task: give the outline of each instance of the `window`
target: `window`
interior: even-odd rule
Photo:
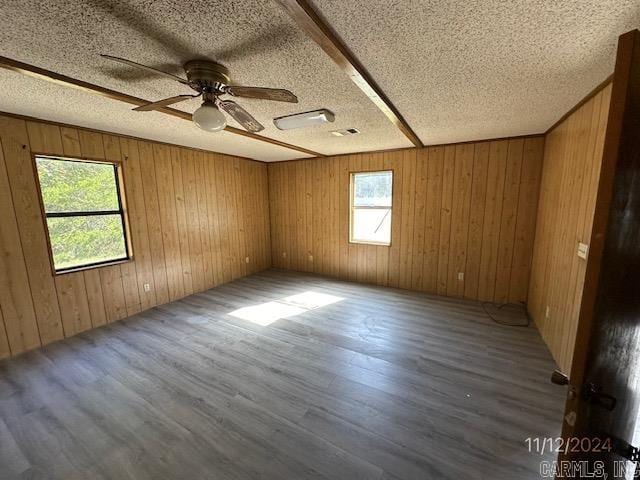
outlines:
[[[392,185],[393,171],[378,171],[371,172],[352,173],[350,180],[350,242],[357,243],[364,243],[378,245],[391,245]]]
[[[50,251],[55,272],[61,273],[130,259],[126,233],[125,218],[120,189],[120,173],[118,164],[75,159],[40,156],[36,156],[35,160],[49,240]]]

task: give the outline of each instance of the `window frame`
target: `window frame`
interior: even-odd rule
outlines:
[[[94,159],[85,157],[73,157],[43,153],[31,152],[32,164],[42,221],[46,235],[46,241],[52,274],[56,276],[88,270],[96,269],[113,265],[117,265],[133,261],[133,252],[124,185],[123,162],[119,160]],[[98,211],[87,211],[47,213],[44,202],[37,165],[37,158],[86,163],[111,165],[114,170],[114,177],[118,202],[118,210]],[[64,218],[98,216],[102,215],[120,215],[123,229],[123,238],[125,245],[126,256],[121,258],[108,260],[59,269],[56,270],[47,218]]]
[[[384,169],[380,170],[362,170],[349,172],[349,232],[348,243],[351,244],[376,246],[391,247],[393,234],[393,214],[394,192],[394,183],[395,173],[393,169]],[[391,173],[391,204],[389,207],[371,206],[354,206],[355,183],[355,179],[358,174],[366,174],[369,173]],[[370,241],[358,239],[354,239],[353,234],[354,210],[357,209],[388,209],[391,215],[390,224],[390,237],[388,242],[382,242]]]

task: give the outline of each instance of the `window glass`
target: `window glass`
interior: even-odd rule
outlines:
[[[117,259],[124,259],[127,255],[122,222],[119,215],[101,215],[98,216],[55,217],[47,219],[53,257],[56,270],[71,268],[84,265],[98,264]]]
[[[391,240],[392,192],[392,171],[381,171],[377,172],[351,173],[350,241],[357,243],[369,243],[379,245],[389,245]]]
[[[354,174],[355,183],[353,205],[356,206],[380,206],[391,207],[392,183],[392,172],[369,172],[365,173],[358,173]]]
[[[115,169],[113,164],[94,163],[78,161],[66,161],[52,158],[40,157],[37,161],[38,172],[45,212],[85,211],[101,211],[118,210],[119,206],[117,191],[115,187]]]
[[[389,243],[391,230],[391,218],[390,209],[355,209],[353,213],[354,217],[353,222],[353,237],[354,241],[369,241],[379,243]]]
[[[37,156],[36,165],[46,220],[53,263],[56,273],[128,259],[129,255],[127,247],[125,220],[118,180],[118,166],[114,164],[50,157]]]

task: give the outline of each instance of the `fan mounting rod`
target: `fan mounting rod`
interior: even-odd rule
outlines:
[[[229,85],[230,81],[229,70],[221,64],[211,61],[203,60],[190,60],[183,65],[191,88],[199,92],[203,90],[211,89],[212,91],[222,90],[222,87]]]

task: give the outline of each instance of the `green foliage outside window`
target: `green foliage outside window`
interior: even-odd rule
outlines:
[[[38,157],[36,161],[43,202],[47,218],[47,222],[55,269],[60,270],[126,258],[127,254],[114,165],[43,157]],[[96,212],[114,212],[107,214],[94,215]],[[73,214],[73,216],[55,216],[55,214]]]

